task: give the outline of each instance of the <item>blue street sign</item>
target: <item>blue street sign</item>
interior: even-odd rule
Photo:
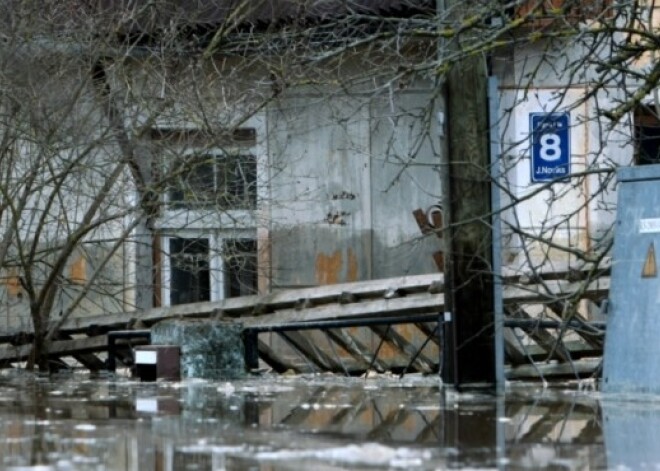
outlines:
[[[530,113],[531,161],[531,182],[546,182],[565,177],[570,174],[570,120],[569,113]]]

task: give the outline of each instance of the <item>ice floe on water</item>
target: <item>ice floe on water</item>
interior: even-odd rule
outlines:
[[[95,425],[86,423],[82,423],[75,426],[74,429],[78,431],[84,431],[88,432],[95,431],[97,427]]]
[[[373,466],[387,466],[393,468],[405,468],[421,466],[427,460],[432,458],[431,452],[427,450],[419,450],[408,448],[395,448],[376,443],[364,443],[313,450],[301,450],[287,449],[271,451],[261,451],[254,454],[253,458],[259,461],[290,461],[311,460],[328,461],[336,463]]]

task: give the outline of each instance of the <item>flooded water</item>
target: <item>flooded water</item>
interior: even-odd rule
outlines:
[[[353,379],[325,377],[263,377],[229,383],[190,381],[175,383],[141,383],[125,377],[92,378],[76,374],[49,379],[15,371],[0,374],[0,468],[10,470],[225,470],[229,471],[332,470],[437,470],[451,468],[478,469],[660,469],[660,403],[625,400],[602,400],[598,393],[580,390],[570,385],[545,389],[535,384],[511,384],[504,399],[481,393],[457,393],[443,391],[437,379],[410,376],[399,379]]]

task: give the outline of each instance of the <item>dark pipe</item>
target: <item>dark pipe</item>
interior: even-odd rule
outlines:
[[[606,330],[606,322],[602,321],[592,321],[586,322],[574,320],[565,321],[551,320],[519,319],[509,319],[504,321],[504,327],[508,327],[512,328],[516,327],[530,329],[538,328],[555,329],[559,329],[563,327],[567,327],[572,329],[583,330],[587,329],[594,330]]]
[[[426,322],[438,322],[439,318],[438,314],[421,314],[423,315],[389,317],[362,319],[345,319],[296,322],[272,326],[273,325],[246,327],[245,331],[258,333],[271,332],[281,332],[295,330],[327,329],[332,328],[355,327],[377,325],[387,325]],[[504,321],[504,327],[541,328],[557,329],[566,326],[573,329],[590,328],[604,330],[606,326],[606,322],[581,322],[574,320],[566,321],[550,320],[518,319],[509,319]]]
[[[151,330],[123,330],[121,331],[112,331],[107,333],[108,341],[108,351],[107,366],[109,371],[114,372],[116,371],[116,359],[115,355],[116,351],[116,339],[139,338],[147,338],[150,342],[151,336]]]
[[[423,315],[382,317],[382,318],[327,320],[300,322],[295,322],[273,326],[272,325],[247,327],[246,330],[258,333],[271,332],[281,332],[295,330],[328,329],[332,328],[355,327],[377,325],[385,325],[427,322],[437,322],[438,318],[438,314],[421,314]]]

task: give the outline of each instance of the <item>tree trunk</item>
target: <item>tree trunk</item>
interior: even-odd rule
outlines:
[[[37,367],[40,372],[49,372],[48,350],[49,342],[47,338],[47,329],[48,325],[47,318],[45,320],[41,313],[38,309],[31,312],[34,328],[34,337],[32,345],[32,349],[28,359],[26,367],[29,371],[33,371]]]
[[[446,361],[444,379],[457,386],[468,383],[493,383],[495,379],[493,305],[493,278],[491,266],[490,188],[487,83],[486,61],[482,56],[476,55],[457,63],[447,77],[447,105],[449,120],[449,190],[451,223],[450,238],[450,251],[451,261],[447,268],[451,270],[448,278],[452,280],[452,327],[451,338],[454,342],[451,361]]]

